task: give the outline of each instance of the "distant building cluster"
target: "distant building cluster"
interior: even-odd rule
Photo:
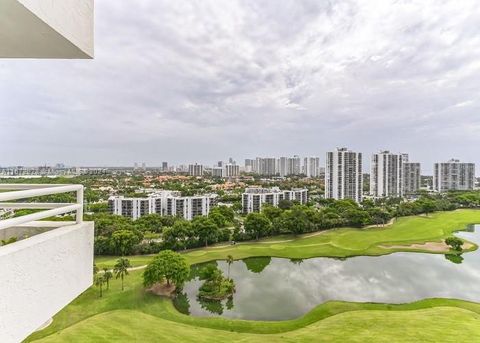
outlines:
[[[421,167],[419,162],[409,162],[409,155],[404,153],[396,154],[385,150],[371,155],[369,195],[374,198],[395,197],[402,197],[417,193],[421,186]],[[363,198],[362,155],[361,153],[351,151],[346,148],[338,148],[334,151],[327,152],[326,159],[325,186],[325,197],[336,199],[350,199],[360,202]],[[444,163],[434,163],[433,190],[439,192],[454,190],[473,190],[475,183],[475,165],[471,163],[462,163],[458,160],[453,159]]]
[[[101,175],[108,174],[110,171],[106,168],[82,167],[67,167],[63,164],[57,164],[54,166],[44,166],[28,167],[22,166],[0,167],[0,177],[45,177],[68,176],[91,175]]]
[[[147,197],[141,198],[128,198],[121,196],[112,196],[108,199],[109,209],[110,213],[131,218],[135,220],[145,215],[155,213],[164,216],[175,216],[183,218],[187,220],[191,220],[197,216],[204,216],[208,215],[211,208],[217,204],[217,194],[212,194],[193,196],[181,196],[181,193],[177,191],[161,191]]]
[[[260,212],[263,204],[268,204],[277,207],[282,200],[296,201],[300,204],[305,204],[308,200],[308,189],[301,189],[281,190],[277,187],[267,188],[252,187],[250,188],[246,188],[244,193],[242,195],[242,205],[243,213],[247,214],[254,212]]]
[[[314,178],[319,177],[323,174],[324,170],[320,165],[320,161],[319,157],[307,157],[303,158],[303,164],[301,159],[297,154],[292,157],[282,157],[278,158],[272,157],[258,157],[255,159],[245,159],[245,164],[244,171],[248,173],[252,173],[265,176],[279,176],[281,177],[302,175]]]

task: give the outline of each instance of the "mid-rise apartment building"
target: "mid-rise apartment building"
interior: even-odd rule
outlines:
[[[410,162],[403,162],[403,189],[404,195],[414,194],[418,193],[421,186],[421,167],[420,163]]]
[[[191,176],[203,176],[204,172],[204,170],[203,165],[200,165],[196,163],[194,164],[190,164],[188,167],[188,174]]]
[[[363,181],[362,172],[362,153],[355,152],[351,151],[346,148],[338,148],[332,152],[327,152],[326,157],[325,180],[325,197],[335,199],[351,199],[357,202],[362,202],[362,196]]]
[[[446,162],[434,164],[433,187],[435,191],[442,192],[453,190],[473,190],[475,183],[475,163],[463,163],[456,159],[452,159]]]
[[[234,163],[228,163],[226,164],[222,163],[218,163],[217,166],[212,167],[212,175],[213,177],[224,178],[231,178],[238,177],[240,174],[240,167]]]
[[[240,174],[240,166],[234,163],[229,163],[224,165],[224,175],[223,177],[229,178],[238,177]]]
[[[217,194],[212,194],[193,196],[181,196],[180,192],[174,191],[163,191],[153,194],[146,198],[126,198],[122,196],[113,196],[109,198],[109,211],[113,214],[129,217],[135,220],[144,215],[155,213],[165,216],[168,215],[181,217],[187,220],[191,220],[195,217],[201,215],[207,215],[212,207],[216,204],[217,198]]]
[[[373,154],[371,160],[370,185],[370,195],[380,198],[381,197],[402,197],[404,193],[403,188],[404,184],[403,177],[403,162],[408,160],[408,154],[395,154],[388,151],[381,151],[381,152]]]
[[[250,188],[246,188],[245,192],[242,195],[242,208],[244,213],[261,212],[262,204],[266,203],[277,207],[280,201],[285,200],[295,201],[301,204],[305,204],[308,200],[308,189],[303,189],[281,190],[277,187],[269,188],[261,188],[254,187]]]

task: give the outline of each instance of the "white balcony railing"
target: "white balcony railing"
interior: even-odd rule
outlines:
[[[60,185],[56,184],[52,185],[24,184],[0,184],[0,191],[7,191],[0,193],[0,209],[46,209],[46,210],[10,219],[0,220],[0,230],[11,227],[54,216],[76,211],[76,220],[77,224],[81,223],[83,219],[83,185]],[[40,196],[58,194],[67,192],[76,192],[76,203],[40,203],[18,202],[7,202],[5,201],[17,200]]]
[[[51,318],[70,302],[92,285],[93,246],[94,222],[83,222],[83,185],[48,185],[0,184],[0,210],[34,209],[39,211],[17,217],[0,220],[0,239],[19,238],[16,242],[0,247],[0,324],[0,342],[5,343],[21,341]],[[76,203],[44,203],[24,202],[29,198],[71,192],[76,192]],[[69,213],[75,213],[76,221],[47,221],[42,219]]]

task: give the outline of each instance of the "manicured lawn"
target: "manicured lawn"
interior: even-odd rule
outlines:
[[[328,303],[317,308],[315,314],[328,315],[329,309],[333,311],[343,309],[339,314],[320,317],[309,326],[306,321],[291,321],[289,331],[273,333],[262,333],[262,327],[269,327],[272,323],[264,322],[256,322],[258,330],[253,329],[249,332],[231,332],[235,330],[220,330],[175,322],[136,310],[116,310],[96,315],[36,342],[213,342],[475,342],[480,340],[480,305],[452,301],[443,303],[441,299],[407,305],[397,306],[386,309],[388,305],[358,304],[356,310],[345,303]]]
[[[469,342],[480,341],[480,304],[448,299],[429,299],[409,304],[399,305],[335,302],[329,302],[318,306],[304,316],[294,320],[275,322],[233,320],[222,318],[197,318],[181,314],[173,306],[170,300],[145,293],[141,284],[142,270],[132,271],[126,279],[126,289],[122,293],[119,280],[113,280],[108,291],[99,299],[97,289],[89,289],[58,314],[51,325],[44,330],[29,337],[29,341],[42,338],[39,342],[219,342],[227,341],[262,342],[366,342],[409,342],[413,341],[432,342]],[[418,217],[402,218],[389,228],[359,229],[341,229],[330,231],[314,237],[301,237],[291,241],[276,243],[252,243],[218,248],[214,247],[187,252],[186,256],[191,264],[214,259],[224,259],[229,253],[237,259],[252,256],[271,256],[297,258],[324,256],[378,255],[398,251],[381,248],[377,245],[420,243],[439,240],[471,223],[480,223],[480,211],[470,210],[462,210],[454,212],[438,213],[430,217]],[[96,259],[99,266],[111,266],[115,257]],[[131,258],[135,265],[145,265],[151,257]],[[287,240],[292,238],[282,237],[276,240]]]

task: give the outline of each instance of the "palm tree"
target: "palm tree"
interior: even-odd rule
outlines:
[[[100,297],[104,296],[103,295],[103,285],[105,282],[104,276],[102,275],[97,275],[95,278],[95,284],[98,288],[99,286],[100,293]]]
[[[127,269],[131,267],[130,262],[127,258],[118,258],[113,270],[115,274],[115,278],[118,279],[120,276],[122,287],[122,292],[124,289],[124,276],[129,274]]]
[[[103,268],[104,274],[103,272],[103,277],[107,285],[107,291],[109,288],[109,281],[113,276],[112,272],[107,268]]]
[[[233,265],[234,259],[232,255],[228,255],[226,261],[228,265],[228,274],[227,278],[230,279],[230,267],[232,263]]]

